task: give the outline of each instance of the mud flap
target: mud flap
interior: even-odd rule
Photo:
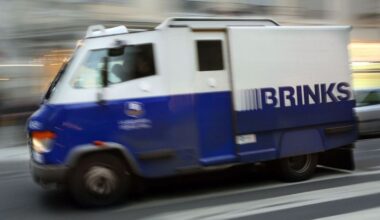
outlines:
[[[355,164],[353,152],[354,145],[350,145],[343,147],[326,151],[327,152],[320,153],[319,157],[319,161],[318,164],[320,165],[341,169],[350,170],[354,170],[355,168]]]

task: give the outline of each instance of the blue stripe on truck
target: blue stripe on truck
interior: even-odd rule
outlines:
[[[301,106],[297,106],[277,108],[270,108],[251,111],[242,111],[236,113],[236,120],[237,132],[240,134],[282,129],[298,127],[318,125],[323,124],[337,122],[341,122],[354,121],[354,117],[352,109],[355,105],[355,101],[351,100],[349,101],[333,102],[329,103],[305,105]]]
[[[138,160],[138,164],[143,176],[150,177],[162,176],[175,174],[180,168],[187,167],[244,161],[251,162],[272,159],[283,156],[280,141],[281,137],[280,132],[299,128],[306,126],[321,129],[325,126],[343,121],[353,121],[352,113],[353,101],[304,106],[247,112],[239,112],[235,114],[232,110],[232,104],[231,91],[222,92],[178,95],[136,99],[108,101],[106,105],[100,105],[96,103],[67,104],[63,105],[43,105],[40,110],[33,115],[30,120],[40,122],[43,126],[40,130],[53,130],[57,135],[53,149],[44,155],[45,164],[62,164],[71,150],[77,146],[90,143],[96,140],[119,143],[128,148],[135,158],[141,153],[152,152],[162,149],[172,149],[176,156],[158,160]],[[235,132],[241,133],[252,132],[257,134],[257,143],[239,146],[235,145]],[[323,140],[323,144],[335,147],[339,144],[352,142],[352,137],[342,135],[337,138]],[[322,151],[324,146],[313,146],[315,151]],[[285,153],[290,154],[298,151],[294,149]],[[36,128],[29,128],[30,132]]]

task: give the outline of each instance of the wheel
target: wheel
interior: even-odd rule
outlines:
[[[304,155],[285,158],[275,161],[272,168],[278,176],[281,179],[288,182],[293,182],[306,180],[310,178],[314,173],[318,160],[317,154],[308,154]]]
[[[74,168],[69,176],[68,188],[73,198],[83,207],[97,207],[110,205],[120,201],[130,189],[131,176],[122,160],[117,157],[110,154],[97,154],[88,156],[79,161],[76,167]]]

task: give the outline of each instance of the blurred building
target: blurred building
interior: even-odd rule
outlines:
[[[153,28],[167,16],[249,16],[270,17],[282,24],[287,25],[348,24],[353,26],[351,50],[353,62],[358,62],[357,66],[380,62],[380,41],[380,0],[236,0],[103,0],[32,0],[18,0],[12,1],[0,0],[1,33],[0,38],[0,108],[6,108],[10,111],[24,111],[21,106],[32,105],[28,102],[36,103],[62,63],[71,54],[77,40],[82,38],[88,26],[94,24],[102,24],[109,26],[124,24],[129,28]],[[378,71],[377,67],[372,71]]]

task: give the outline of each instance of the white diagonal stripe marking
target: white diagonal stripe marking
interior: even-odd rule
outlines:
[[[250,201],[206,207],[176,212],[170,212],[150,217],[145,219],[180,219],[184,220],[197,219],[211,220],[222,219],[230,219],[254,215],[276,211],[293,208],[316,204],[333,201],[380,193],[380,181],[372,181],[374,182],[369,182],[344,186],[318,190],[271,198]]]

